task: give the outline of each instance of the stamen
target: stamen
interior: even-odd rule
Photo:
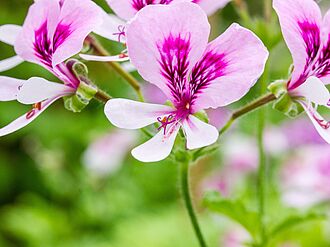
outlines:
[[[330,98],[327,104],[327,106],[329,106],[330,108]]]
[[[317,116],[313,115],[314,118],[321,127],[326,130],[330,128],[330,122],[327,121],[323,119],[319,119]]]
[[[159,130],[163,128],[164,130],[164,135],[166,135],[167,126],[170,124],[174,123],[176,121],[173,115],[171,114],[168,116],[163,117],[163,119],[160,117],[157,118],[157,121],[161,123],[161,126],[157,129]]]
[[[33,105],[31,110],[26,114],[26,119],[30,119],[38,112],[36,111],[40,111],[42,109],[42,105],[40,101],[39,103],[37,103]]]
[[[126,35],[125,31],[126,27],[122,25],[119,25],[118,27],[118,31],[117,33],[113,33],[113,35],[118,35],[118,42],[121,43],[121,37],[123,36],[125,37]]]
[[[119,58],[127,58],[128,56],[128,55],[124,53],[120,53],[122,54],[119,54]]]

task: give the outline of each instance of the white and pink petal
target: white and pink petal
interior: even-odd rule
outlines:
[[[192,103],[194,112],[204,109],[211,108],[216,108],[227,105],[236,101],[243,97],[257,81],[262,74],[269,54],[267,49],[259,38],[254,33],[249,30],[244,28],[237,24],[232,24],[223,34],[209,44],[202,58],[195,66],[192,71],[190,82],[190,88],[194,98]]]
[[[17,25],[11,24],[6,24],[8,25],[4,25],[0,26],[0,41],[10,45],[14,46],[14,45],[19,34],[22,30],[22,27]]]
[[[156,134],[153,138],[141,145],[132,150],[132,156],[138,160],[142,162],[157,162],[162,160],[168,157],[170,154],[173,148],[176,137],[180,128],[180,126],[178,125],[174,125],[170,131],[165,135],[164,134],[162,130]]]
[[[0,76],[0,101],[12,101],[17,99],[17,96],[20,89],[25,82],[25,80],[22,80],[4,76]]]
[[[194,116],[191,115],[183,122],[182,127],[184,131],[187,141],[186,145],[188,150],[189,148],[190,150],[200,148],[214,144],[217,140],[219,136],[219,132],[218,131],[215,127],[204,122]]]
[[[207,45],[210,29],[206,14],[200,7],[195,4],[186,2],[167,5],[149,5],[139,11],[128,27],[126,33],[128,52],[132,63],[144,79],[156,85],[174,102],[178,100],[181,96],[182,90],[186,85],[186,80],[195,63],[200,59]]]
[[[15,67],[24,62],[24,61],[21,57],[17,56],[12,56],[14,57],[7,58],[3,60],[0,60],[0,72],[3,72],[11,69]]]
[[[42,78],[34,77],[28,80],[21,86],[17,96],[17,100],[23,104],[33,104],[37,103],[53,98],[62,97],[66,95],[74,94],[75,89],[66,85],[58,83],[48,81]]]
[[[162,105],[145,103],[135,101],[126,99],[113,99],[108,101],[105,107],[105,114],[111,123],[117,127],[127,129],[139,129],[145,127],[154,123],[158,122],[158,118],[162,118],[170,114],[173,110],[171,107]]]

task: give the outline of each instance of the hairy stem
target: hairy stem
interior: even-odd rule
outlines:
[[[136,79],[129,73],[122,68],[117,62],[107,62],[108,65],[128,82],[135,91],[139,99],[139,100],[143,102],[144,100],[143,94],[142,94],[140,85]],[[96,55],[103,56],[109,56],[109,54],[107,50],[100,44],[96,38],[90,35],[87,40],[87,41],[93,49]]]
[[[274,94],[270,93],[269,93],[255,100],[243,107],[239,109],[234,112],[233,113],[231,117],[226,124],[220,131],[220,135],[224,133],[229,129],[236,119],[240,118],[240,117],[257,109],[275,100],[276,98]]]
[[[196,236],[199,242],[200,246],[201,247],[207,247],[206,243],[205,241],[200,227],[198,221],[193,205],[190,193],[189,176],[189,160],[181,162],[180,170],[181,184],[182,194],[185,204],[187,210],[194,230]]]
[[[99,91],[95,94],[94,98],[100,101],[100,102],[107,103],[111,98],[112,100],[112,97],[108,95],[108,94],[101,90],[97,90]]]

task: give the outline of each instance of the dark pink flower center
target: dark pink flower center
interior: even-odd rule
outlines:
[[[168,4],[172,2],[174,0],[132,0],[132,2],[131,3],[133,8],[138,11],[145,7],[145,6],[155,4]]]

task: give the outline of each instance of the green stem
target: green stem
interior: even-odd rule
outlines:
[[[200,227],[197,218],[193,205],[190,193],[189,178],[189,160],[181,162],[180,170],[181,184],[182,194],[185,204],[187,210],[196,236],[199,242],[200,246],[201,247],[207,247],[207,245],[205,241]]]
[[[261,246],[265,246],[267,239],[266,233],[265,216],[265,205],[267,180],[266,169],[267,169],[266,164],[266,157],[264,147],[264,143],[263,138],[266,121],[266,109],[260,109],[258,117],[257,134],[257,139],[259,154],[258,180],[258,197],[259,217],[259,221],[261,233],[260,239],[261,241]],[[266,66],[264,74],[262,79],[260,83],[260,91],[262,95],[267,89],[267,78],[269,74],[268,71],[268,66]]]
[[[234,112],[233,113],[231,117],[222,129],[219,131],[220,135],[221,135],[227,131],[231,126],[234,122],[234,121],[242,116],[255,110],[275,100],[276,98],[274,94],[270,93],[268,94],[266,94],[255,100],[250,103],[239,109]]]
[[[108,94],[103,91],[99,89],[97,93],[95,94],[94,98],[100,101],[100,102],[107,103],[111,98],[112,100],[112,97],[108,95]]]
[[[126,80],[136,92],[137,95],[140,101],[144,102],[144,98],[141,89],[140,85],[136,79],[129,73],[122,68],[117,62],[107,62],[108,65]],[[105,48],[100,44],[96,38],[90,35],[87,40],[87,41],[93,49],[96,54],[100,56],[109,56],[109,54]]]

